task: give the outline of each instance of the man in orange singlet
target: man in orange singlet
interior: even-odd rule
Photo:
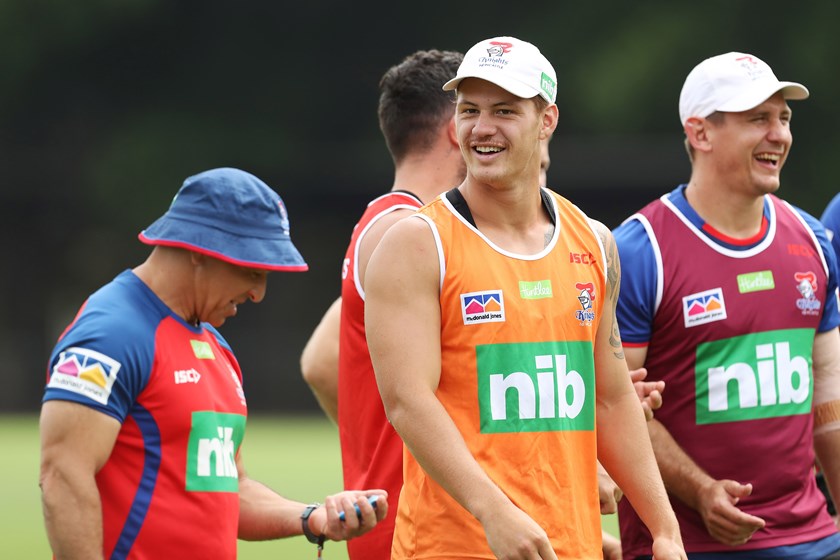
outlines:
[[[634,505],[653,537],[657,560],[685,559],[678,527],[656,467],[639,404],[628,373],[614,316],[620,274],[612,236],[604,225],[592,221],[567,200],[540,186],[540,143],[552,135],[557,123],[556,72],[535,46],[511,37],[500,37],[480,42],[468,51],[455,77],[443,89],[456,91],[456,134],[468,169],[465,181],[409,217],[391,226],[371,256],[366,273],[366,336],[386,414],[406,445],[403,481],[391,558],[583,559],[602,557],[596,467],[598,457]]]

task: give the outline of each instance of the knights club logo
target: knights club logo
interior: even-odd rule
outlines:
[[[595,313],[593,308],[593,304],[596,298],[595,287],[593,283],[589,282],[584,283],[579,282],[574,285],[579,294],[577,298],[582,308],[575,311],[575,318],[579,321],[581,325],[591,325],[595,318]]]
[[[818,285],[816,275],[811,271],[806,272],[798,272],[794,273],[794,277],[796,288],[801,297],[796,299],[796,307],[800,310],[802,314],[808,316],[819,315],[822,303],[817,296]]]
[[[489,48],[487,48],[488,56],[493,57],[500,57],[504,54],[510,51],[513,45],[508,42],[492,41]]]

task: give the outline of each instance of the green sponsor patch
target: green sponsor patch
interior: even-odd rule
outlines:
[[[554,99],[556,88],[556,84],[554,80],[548,75],[546,73],[542,73],[541,78],[541,89],[548,95],[550,99]]]
[[[757,272],[737,275],[737,281],[740,294],[774,289],[775,287],[772,271],[767,270]]]
[[[190,341],[195,357],[199,359],[215,359],[212,349],[209,343],[205,341],[196,340],[192,339]]]
[[[519,281],[519,291],[521,299],[536,299],[549,298],[553,297],[551,282],[550,280],[543,280],[534,282],[524,281]]]
[[[695,376],[696,384],[696,424],[711,424],[797,415],[810,413],[813,389],[812,366],[812,350],[815,333],[814,329],[793,329],[756,333],[702,344],[697,347]]]
[[[479,345],[476,349],[481,433],[494,433],[566,431],[590,431],[594,429],[595,394],[593,351],[591,342],[544,342],[532,343]]]
[[[246,416],[236,414],[198,411],[192,413],[192,423],[187,452],[186,491],[223,492],[238,492],[238,473],[235,462],[235,456],[243,440],[246,421]]]

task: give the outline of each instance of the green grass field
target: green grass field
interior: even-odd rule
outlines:
[[[285,496],[303,502],[322,501],[324,496],[341,488],[340,455],[336,428],[325,419],[318,417],[271,417],[255,415],[249,418],[243,452],[249,474]],[[36,415],[0,415],[0,440],[7,451],[0,472],[0,541],[4,544],[2,557],[23,560],[49,558],[51,554],[43,527],[38,485],[39,445]],[[315,559],[315,547],[301,537],[269,542],[239,542],[239,560]],[[326,543],[323,560],[347,560],[346,547],[341,543]],[[615,516],[604,516],[604,527],[615,535],[616,529]]]

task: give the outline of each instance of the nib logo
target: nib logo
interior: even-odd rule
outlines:
[[[698,345],[696,369],[697,424],[704,424],[809,414],[811,409],[813,379],[811,369],[814,333],[813,329],[793,329],[758,333]]]
[[[591,342],[546,342],[534,343],[479,345],[476,349],[481,427],[481,433],[569,431],[589,431],[594,429],[594,367]]]
[[[237,414],[210,412],[193,412],[187,456],[186,491],[220,492],[238,492],[238,471],[236,465],[236,454],[243,440],[245,427],[245,417]]]

